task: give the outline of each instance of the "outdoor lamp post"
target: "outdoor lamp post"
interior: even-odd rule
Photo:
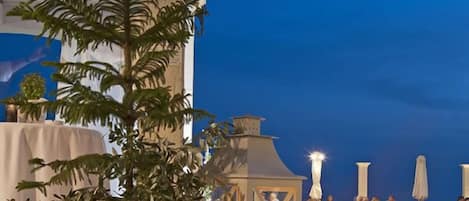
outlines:
[[[322,191],[320,182],[321,176],[322,162],[325,158],[325,154],[324,154],[320,152],[314,152],[309,155],[312,165],[311,169],[312,177],[312,186],[309,195],[312,200],[321,200],[322,196]]]

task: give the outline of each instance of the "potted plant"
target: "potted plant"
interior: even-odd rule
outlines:
[[[32,73],[27,75],[26,75],[20,84],[20,89],[21,91],[20,96],[24,101],[29,103],[30,107],[33,107],[33,114],[29,119],[24,111],[23,113],[20,106],[18,113],[18,122],[26,122],[31,123],[44,122],[46,117],[46,110],[42,107],[37,104],[42,103],[47,101],[44,97],[46,89],[45,82],[44,78],[40,75],[36,73]]]

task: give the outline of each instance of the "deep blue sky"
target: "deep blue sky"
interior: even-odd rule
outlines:
[[[340,0],[250,1],[241,0],[237,1],[208,1],[210,14],[206,20],[205,34],[196,41],[195,106],[217,114],[220,120],[226,120],[233,116],[244,114],[260,115],[267,119],[263,125],[264,133],[281,137],[275,142],[280,156],[291,170],[300,175],[309,176],[310,166],[306,156],[311,150],[322,150],[329,156],[324,165],[322,182],[325,195],[332,194],[340,201],[350,201],[356,193],[356,161],[371,161],[370,172],[370,194],[379,196],[384,201],[389,194],[395,194],[398,201],[412,200],[411,195],[415,162],[417,154],[426,154],[430,187],[430,201],[453,200],[461,193],[461,171],[458,165],[469,160],[469,78],[469,1],[462,0],[380,0],[362,0],[358,1]],[[307,180],[303,192],[308,193],[311,180]]]

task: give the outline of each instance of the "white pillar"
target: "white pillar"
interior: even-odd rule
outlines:
[[[195,42],[195,38],[193,35],[188,41],[186,44],[184,51],[184,84],[184,88],[185,92],[190,94],[192,95],[188,97],[189,104],[194,108],[193,96],[194,94],[193,86],[194,78],[194,56]],[[192,142],[193,131],[192,130],[193,125],[193,121],[191,121],[184,125],[183,130],[183,138],[188,140],[187,144]]]
[[[184,57],[183,66],[184,78],[183,82],[185,92],[192,95],[187,98],[190,104],[194,109],[194,93],[193,89],[194,81],[194,63],[195,41],[195,36],[191,36],[188,41],[185,45],[184,52]],[[192,127],[193,129],[193,120],[184,125],[183,130],[183,138],[188,139],[187,143],[192,143],[193,132]],[[201,8],[206,5],[206,0],[200,0],[197,5]],[[195,30],[192,30],[194,35],[195,35]],[[194,20],[196,19],[191,19]]]
[[[357,162],[356,164],[358,167],[358,193],[357,198],[364,197],[368,197],[368,168],[371,163],[369,162]]]
[[[463,197],[468,198],[469,196],[469,164],[461,164],[462,170],[462,195]]]

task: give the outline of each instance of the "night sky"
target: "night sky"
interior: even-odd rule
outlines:
[[[333,194],[338,201],[351,201],[356,194],[356,161],[371,161],[369,194],[385,200],[389,194],[394,194],[398,201],[410,201],[416,157],[420,154],[427,156],[430,201],[453,200],[461,193],[461,169],[458,164],[469,162],[469,81],[469,2],[462,0],[419,1],[415,0],[334,0],[258,1],[240,0],[236,1],[208,1],[209,15],[206,19],[205,34],[196,40],[195,106],[209,111],[217,115],[219,120],[229,120],[233,116],[245,114],[261,115],[267,119],[263,124],[263,133],[280,137],[276,142],[277,151],[288,167],[297,174],[310,177],[310,163],[307,159],[308,153],[314,150],[321,150],[329,156],[323,167],[323,176],[322,180],[324,195]],[[304,196],[309,192],[311,180],[304,181]]]

